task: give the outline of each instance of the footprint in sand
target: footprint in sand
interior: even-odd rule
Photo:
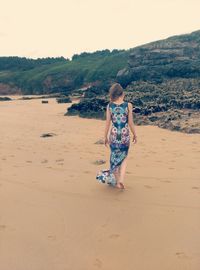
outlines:
[[[158,152],[154,151],[150,151],[147,153],[152,154],[156,154]]]
[[[34,180],[30,182],[34,183],[37,183],[39,181]]]
[[[197,144],[197,142],[195,141],[193,141],[192,144]]]
[[[169,180],[161,180],[161,182],[170,183],[172,182]]]
[[[43,163],[48,163],[48,160],[46,159],[44,159],[40,162]]]
[[[64,161],[64,159],[57,159],[56,161],[57,165],[63,165],[65,164],[61,161]]]
[[[100,139],[93,144],[104,144],[104,140],[102,139]]]
[[[183,252],[177,252],[175,253],[178,258],[190,258]]]
[[[0,231],[4,231],[2,230],[6,229],[6,225],[4,225],[0,224]]]
[[[64,161],[64,159],[57,159],[56,162]]]
[[[54,235],[48,235],[48,239],[52,240],[56,240],[56,236]]]
[[[99,159],[101,160],[97,160],[93,162],[93,164],[98,165],[105,164],[107,162],[104,160]]]
[[[102,266],[102,264],[101,260],[100,260],[97,258],[96,258],[94,263],[94,267],[95,266],[99,268],[103,267]]]
[[[89,171],[84,171],[85,174],[89,174],[91,172]]]
[[[109,238],[114,239],[118,238],[119,237],[121,236],[118,234],[111,234],[109,237]]]
[[[143,186],[150,189],[152,188],[152,186],[146,185]]]

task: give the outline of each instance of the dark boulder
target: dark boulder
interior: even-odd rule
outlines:
[[[13,100],[9,97],[0,97],[0,101],[10,101]]]
[[[71,97],[61,97],[56,99],[57,103],[71,103],[72,102],[70,98]]]

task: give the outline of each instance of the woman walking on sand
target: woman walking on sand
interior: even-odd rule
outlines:
[[[133,136],[133,141],[134,145],[137,141],[137,138],[133,120],[133,113],[132,111],[133,107],[131,103],[124,101],[124,97],[125,95],[122,86],[118,83],[114,83],[109,90],[110,97],[110,101],[106,109],[106,122],[104,138],[104,142],[105,146],[110,146],[111,153],[110,154],[110,170],[102,170],[97,173],[96,179],[104,183],[110,184],[118,188],[123,189],[125,188],[124,183],[124,179],[127,162],[127,158],[129,150],[130,144],[130,135],[129,126]],[[109,136],[108,135],[110,127],[111,123],[111,128]]]

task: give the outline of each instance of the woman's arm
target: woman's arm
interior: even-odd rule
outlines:
[[[106,110],[106,122],[104,135],[105,145],[108,141],[108,134],[110,126],[111,121],[111,117],[109,109],[109,105],[108,103]]]
[[[133,118],[133,108],[132,104],[128,102],[129,113],[128,114],[128,123],[131,131],[134,137],[133,140],[136,140],[137,137],[134,123]]]

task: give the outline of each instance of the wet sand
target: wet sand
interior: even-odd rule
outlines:
[[[126,190],[120,190],[98,182],[95,178],[97,171],[109,167],[109,148],[95,142],[103,138],[105,121],[100,120],[86,119],[75,116],[63,116],[69,104],[58,104],[54,98],[49,100],[49,104],[42,104],[40,99],[7,101],[0,103],[0,264],[1,270],[91,270],[95,269],[110,270],[200,270],[200,264],[200,141],[200,135],[179,133],[150,126],[137,126],[138,144],[132,144],[130,148],[127,165],[127,172],[125,182]],[[41,138],[42,133],[55,133],[52,137]],[[106,164],[98,165],[94,162],[101,159],[105,160]]]

